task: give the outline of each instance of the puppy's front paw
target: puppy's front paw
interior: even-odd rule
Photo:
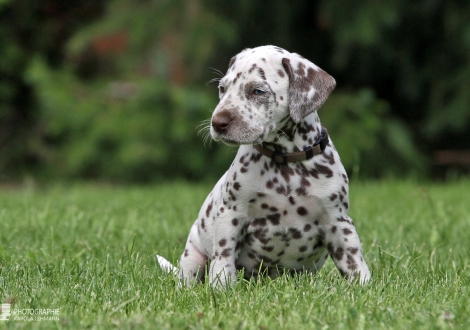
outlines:
[[[237,274],[235,266],[228,264],[221,266],[220,263],[212,262],[210,270],[209,277],[211,285],[215,288],[225,289],[234,285],[236,280],[236,274]]]

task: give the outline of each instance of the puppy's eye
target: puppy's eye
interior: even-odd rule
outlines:
[[[255,95],[259,95],[257,96],[264,95],[266,92],[260,89],[254,89],[252,94]]]
[[[225,87],[223,86],[219,86],[219,93],[223,94],[224,92],[225,94]]]

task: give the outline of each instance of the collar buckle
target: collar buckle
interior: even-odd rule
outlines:
[[[287,164],[287,155],[284,153],[283,152],[273,151],[271,159],[276,163],[279,164]]]
[[[314,152],[312,146],[308,146],[304,148],[304,150],[306,157],[307,160],[312,158],[314,156]]]
[[[320,148],[322,152],[324,151],[329,141],[326,128],[322,127],[321,134],[320,138],[314,143],[313,147],[320,145]]]

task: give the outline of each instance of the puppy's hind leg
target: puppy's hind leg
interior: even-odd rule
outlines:
[[[185,285],[189,285],[197,281],[203,281],[205,274],[205,267],[207,263],[208,257],[198,248],[197,243],[199,243],[199,236],[194,234],[198,233],[197,232],[196,223],[192,228],[187,241],[184,252],[181,256],[179,264],[179,277]]]

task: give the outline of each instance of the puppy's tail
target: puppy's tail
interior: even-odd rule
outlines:
[[[177,268],[171,264],[168,260],[161,256],[157,255],[156,254],[157,261],[161,269],[168,273],[178,274],[178,268]]]

